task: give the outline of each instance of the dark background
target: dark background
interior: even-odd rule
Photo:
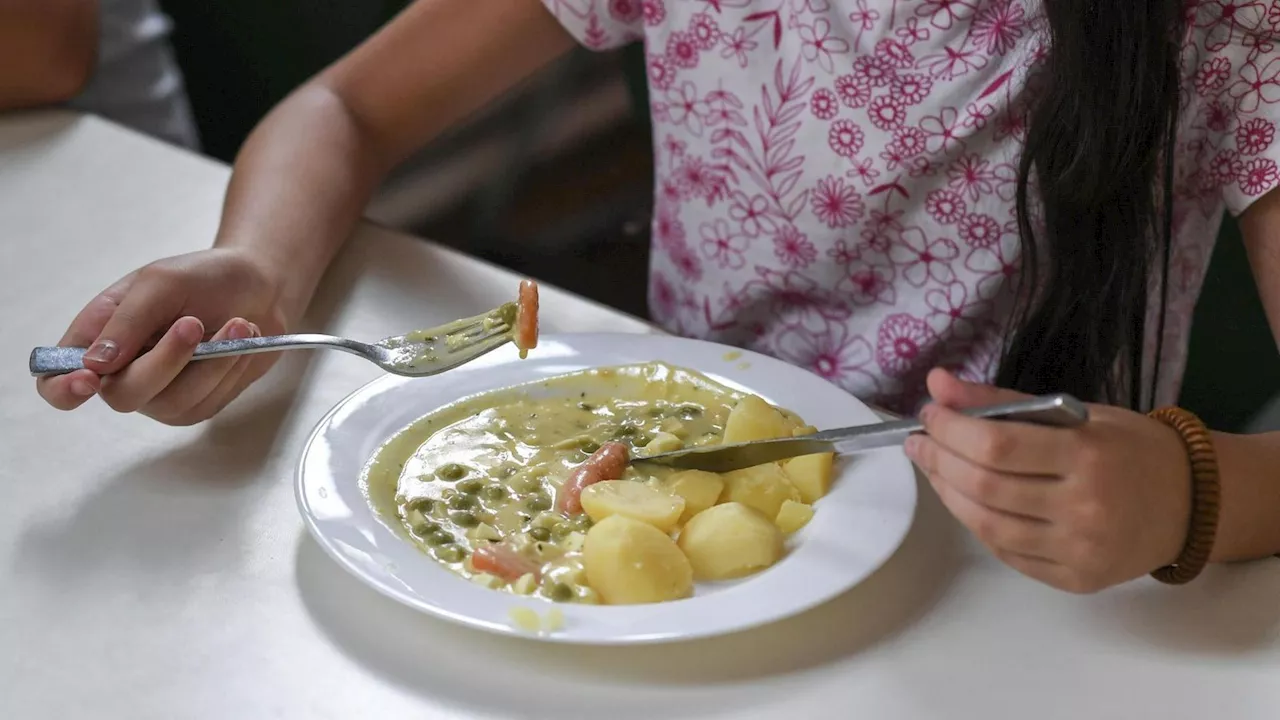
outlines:
[[[465,158],[465,149],[502,137],[511,149],[510,164],[433,211],[394,223],[409,231],[467,251],[637,315],[644,316],[652,172],[641,56],[636,48],[607,56],[578,52],[499,105],[500,112],[481,117],[428,148],[401,176],[430,175],[432,168],[448,159]],[[229,163],[255,122],[292,89],[357,44],[407,4],[407,0],[166,0],[161,3],[175,21],[174,45],[186,78],[206,153]],[[1238,429],[1280,390],[1280,365],[1235,224],[1228,219],[1223,228],[1197,312],[1182,402],[1216,428]],[[632,101],[626,116],[583,136],[548,158],[523,153],[530,126],[580,109],[584,90],[608,87],[623,84]]]

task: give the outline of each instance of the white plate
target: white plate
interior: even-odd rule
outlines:
[[[297,504],[311,533],[332,558],[374,589],[407,605],[454,622],[503,634],[526,634],[511,625],[510,610],[519,604],[543,613],[553,606],[546,601],[483,589],[451,573],[390,528],[370,507],[358,484],[363,465],[387,438],[423,415],[467,395],[527,383],[578,370],[659,360],[696,370],[728,386],[753,393],[793,411],[819,429],[875,422],[878,418],[864,404],[815,375],[775,359],[714,344],[675,337],[627,334],[545,335],[528,360],[520,361],[510,345],[445,375],[415,379],[387,376],[368,384],[341,402],[322,419],[305,446],[296,481]],[[565,622],[561,631],[537,636],[545,640],[570,643],[619,644],[680,640],[733,632],[794,615],[830,599],[863,580],[893,555],[910,527],[916,503],[916,483],[909,464],[900,449],[886,449],[842,460],[831,492],[815,504],[815,519],[789,542],[789,554],[774,567],[737,583],[699,585],[691,599],[661,604],[610,607],[561,604]]]

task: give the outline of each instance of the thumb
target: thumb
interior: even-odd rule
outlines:
[[[968,382],[960,379],[950,372],[939,368],[930,372],[927,378],[927,388],[932,399],[936,404],[955,409],[964,409],[1012,402],[1028,398],[1025,394],[989,385]]]

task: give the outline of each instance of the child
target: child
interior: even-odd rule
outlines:
[[[280,332],[300,315],[322,273],[385,172],[428,139],[570,47],[571,36],[595,49],[645,41],[658,173],[651,279],[652,315],[672,332],[752,347],[801,365],[864,398],[908,412],[920,407],[929,431],[906,446],[949,509],[1004,561],[1027,575],[1072,592],[1096,590],[1156,570],[1194,575],[1209,549],[1218,561],[1280,552],[1280,435],[1210,436],[1220,472],[1221,507],[1211,502],[1213,461],[1192,433],[1138,413],[1176,397],[1191,313],[1224,207],[1241,218],[1274,328],[1280,323],[1280,201],[1275,126],[1280,89],[1277,13],[1231,0],[1112,3],[1102,10],[1091,0],[600,0],[419,0],[381,32],[287,99],[257,128],[240,153],[214,249],[150,264],[105,291],[72,323],[65,344],[93,344],[85,371],[41,382],[41,393],[55,407],[72,408],[97,393],[112,407],[179,424],[212,416],[267,368],[260,356],[186,364],[193,346],[211,329],[218,338]],[[1018,392],[1066,391],[1099,402],[1087,427],[1070,430],[968,419],[955,410],[1019,397]],[[134,361],[145,340],[163,331],[158,345]]]

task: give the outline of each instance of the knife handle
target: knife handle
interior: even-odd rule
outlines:
[[[1088,421],[1089,413],[1086,405],[1073,397],[1065,394],[1054,394],[1003,404],[962,410],[961,413],[975,418],[1032,423],[1040,425],[1065,428],[1078,426]],[[852,452],[903,443],[908,436],[924,431],[923,424],[916,419],[906,419],[872,426],[859,426],[822,431],[810,436],[813,440],[829,441],[837,452]]]

